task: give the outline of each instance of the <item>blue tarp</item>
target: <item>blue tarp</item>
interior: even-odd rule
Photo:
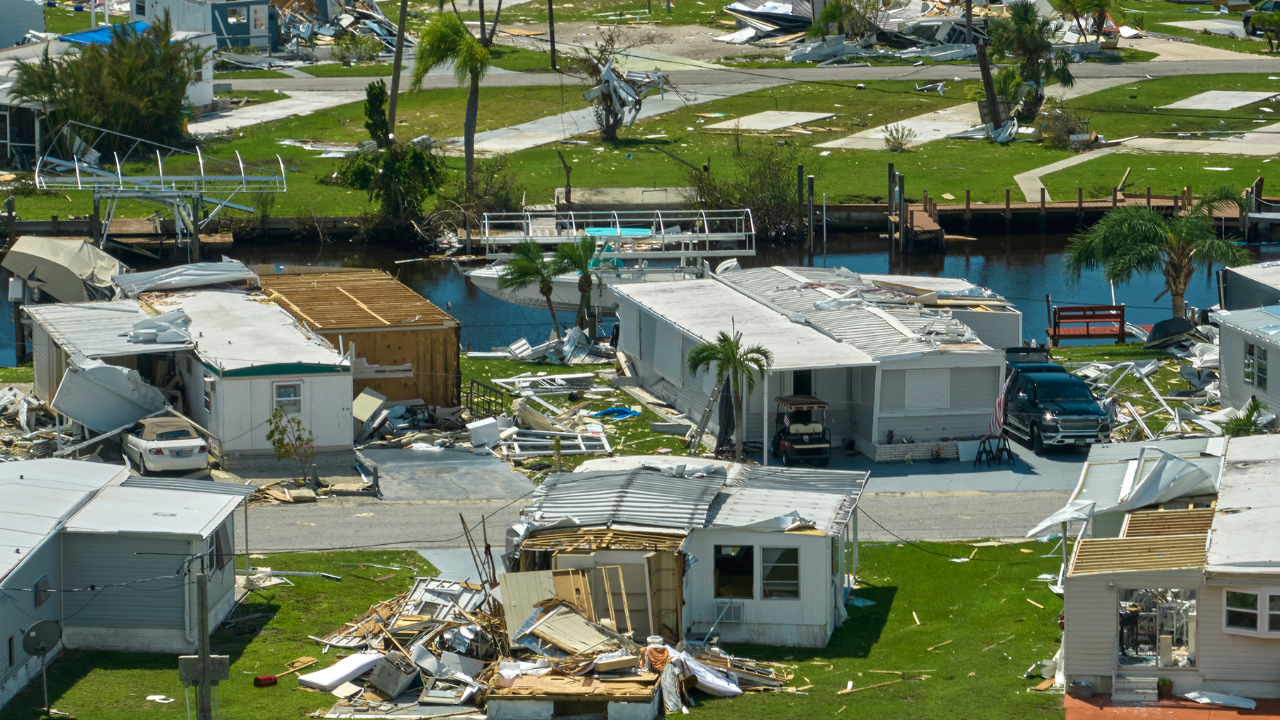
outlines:
[[[150,29],[149,23],[142,21],[135,21],[109,27],[104,26],[90,30],[59,36],[60,40],[67,42],[84,45],[93,44],[106,45],[112,42],[113,35],[112,31],[113,27],[132,27],[138,34]]]

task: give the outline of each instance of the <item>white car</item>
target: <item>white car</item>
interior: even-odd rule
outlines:
[[[164,471],[199,470],[208,467],[208,444],[188,421],[173,417],[156,417],[142,420],[123,434],[122,447],[125,456],[144,472]]]

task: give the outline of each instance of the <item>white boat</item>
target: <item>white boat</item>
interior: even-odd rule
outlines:
[[[465,273],[480,290],[500,299],[527,307],[545,308],[546,302],[536,285],[516,291],[500,290],[498,284],[512,246],[532,241],[551,250],[560,243],[576,242],[585,237],[597,238],[595,285],[591,304],[603,314],[612,315],[617,303],[607,288],[612,285],[646,282],[667,282],[697,279],[707,276],[706,258],[725,258],[715,272],[737,267],[737,256],[754,256],[754,227],[750,210],[706,211],[687,211],[519,213],[487,214],[484,219],[479,240],[493,264]],[[551,301],[557,311],[576,312],[580,298],[577,272],[556,277]],[[662,266],[651,265],[651,261],[664,261]]]

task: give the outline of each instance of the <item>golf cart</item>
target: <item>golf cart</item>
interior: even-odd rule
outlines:
[[[791,465],[797,462],[810,462],[819,467],[827,467],[831,451],[830,431],[824,427],[827,403],[815,397],[806,395],[777,396],[776,431],[769,450],[774,457],[781,457],[784,465]]]

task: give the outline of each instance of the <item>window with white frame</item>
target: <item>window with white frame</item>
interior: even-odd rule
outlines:
[[[800,593],[799,548],[773,548],[761,547],[762,578],[762,597],[766,599],[798,599]]]
[[[302,413],[302,382],[279,382],[274,385],[274,407],[282,409],[286,414],[295,415]]]
[[[1223,625],[1226,633],[1280,638],[1280,589],[1229,589],[1225,589]]]
[[[267,7],[265,6],[252,6],[251,11],[252,24],[251,31],[253,32],[266,31],[267,27]]]
[[[135,5],[135,15],[139,18],[146,18],[146,0],[136,0]]]
[[[1267,390],[1267,348],[1251,343],[1245,342],[1244,382],[1261,390]]]

